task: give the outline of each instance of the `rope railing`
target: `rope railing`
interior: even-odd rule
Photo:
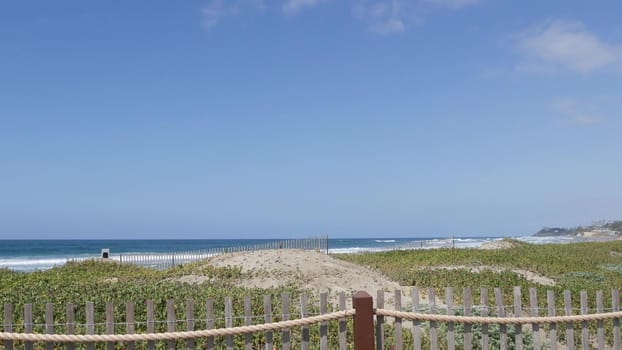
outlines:
[[[378,316],[385,316],[399,318],[409,320],[452,323],[475,324],[523,324],[536,323],[540,324],[561,323],[583,322],[592,321],[600,321],[610,319],[617,319],[622,318],[622,311],[594,314],[577,315],[555,316],[522,317],[494,317],[472,316],[447,315],[439,314],[428,314],[412,312],[406,312],[383,309],[376,309],[374,313]]]
[[[185,324],[189,322],[203,322],[203,323],[219,321],[225,321],[226,319],[237,320],[244,320],[249,319],[264,320],[267,314],[261,314],[259,315],[222,317],[204,318],[188,318],[172,320],[157,320],[125,322],[106,322],[82,323],[77,322],[49,323],[14,323],[10,324],[4,323],[3,326],[19,327],[25,325],[35,328],[56,327],[65,327],[69,324],[75,327],[102,326],[110,325],[119,326],[124,326],[133,325],[135,326],[151,324],[158,325],[164,325],[173,323],[178,324]],[[320,313],[307,313],[306,316],[312,316],[325,315]],[[274,313],[275,316],[284,316],[286,315]]]
[[[177,319],[173,321],[169,320],[160,320],[124,322],[98,322],[86,324],[87,323],[71,322],[74,327],[99,326],[112,325],[116,326],[141,325],[154,324],[156,325],[173,323],[178,324],[184,324],[188,322],[201,322],[205,323],[209,321],[224,321],[226,317],[214,317],[212,318],[191,318]],[[610,307],[601,309],[591,308],[582,309],[580,308],[558,308],[554,309],[557,313],[562,313],[568,310],[577,311],[584,311],[589,314],[592,312],[597,313],[602,311],[606,314],[616,314],[616,309]],[[54,327],[66,327],[68,323],[65,322],[61,323],[22,323],[4,324],[4,326],[20,327],[26,324],[35,328]],[[426,321],[427,319],[420,316],[421,315],[428,315],[432,308],[428,307],[420,307],[418,313],[408,313],[418,315],[416,318],[412,318],[399,316],[399,318],[403,318],[411,320]],[[254,319],[261,320],[265,319],[266,314],[260,314],[248,316],[232,316],[227,319],[237,320]],[[488,306],[475,306],[470,307],[470,310],[475,311],[486,308],[492,316],[497,311]],[[436,313],[430,315],[439,316],[448,310],[442,307],[434,307]],[[544,308],[531,308],[528,310],[545,311],[550,309]],[[454,305],[453,310],[463,310],[462,305]],[[382,312],[397,312],[394,310],[388,310],[382,309],[380,315],[385,316]],[[317,313],[307,313],[307,316],[317,316],[323,314]],[[507,310],[511,310],[514,305],[503,305]],[[535,316],[530,318],[539,320],[545,316]],[[527,323],[548,323],[539,321],[528,321]],[[489,319],[498,319],[500,317],[490,316]],[[622,317],[607,317],[609,319],[622,318]],[[445,321],[451,322],[460,323],[455,321]],[[574,322],[572,321],[560,321],[563,322]],[[517,318],[521,320],[527,318]],[[559,321],[555,321],[550,323],[556,323]],[[394,315],[385,315],[390,317]],[[450,317],[458,317],[457,315]]]
[[[191,339],[208,337],[227,336],[234,336],[249,333],[280,330],[301,326],[306,326],[318,323],[341,319],[355,315],[355,310],[352,309],[299,319],[256,325],[234,327],[193,331],[168,332],[160,333],[126,334],[107,334],[87,335],[65,334],[45,334],[0,332],[0,340],[26,341],[41,342],[77,343],[92,342],[115,342],[148,341],[177,340]]]
[[[312,325],[318,323],[341,319],[355,315],[355,309],[341,311],[298,319],[264,324],[214,329],[191,331],[133,334],[101,334],[89,335],[20,333],[0,332],[0,340],[52,342],[118,342],[141,341],[155,341],[225,336],[234,336],[249,333],[281,330],[295,327]],[[407,312],[383,309],[374,309],[375,315],[399,318],[405,320],[471,324],[526,324],[535,323],[542,324],[599,321],[622,318],[622,311],[595,314],[556,316],[522,317],[494,317],[450,315]]]

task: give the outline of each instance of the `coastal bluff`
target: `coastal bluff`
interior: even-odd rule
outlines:
[[[534,234],[533,236],[540,237],[570,236],[579,237],[622,237],[621,233],[622,231],[622,220],[617,220],[615,221],[600,221],[588,226],[580,226],[572,228],[554,227],[547,227],[543,228]]]

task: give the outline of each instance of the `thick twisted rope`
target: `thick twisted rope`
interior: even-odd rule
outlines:
[[[142,341],[155,341],[223,336],[233,336],[248,333],[272,331],[315,324],[343,318],[355,315],[354,309],[294,320],[282,321],[273,323],[238,327],[205,330],[157,333],[129,334],[85,335],[59,334],[8,333],[0,332],[0,340],[55,342],[119,342]],[[428,314],[381,309],[375,309],[376,316],[386,316],[410,320],[471,324],[523,324],[536,323],[540,324],[597,321],[622,318],[622,311],[584,315],[529,317],[497,317],[463,316],[435,314]]]
[[[536,323],[540,324],[559,323],[565,323],[589,321],[598,321],[602,320],[622,318],[622,311],[595,314],[583,315],[555,316],[531,317],[492,317],[470,316],[445,315],[439,314],[427,314],[411,312],[405,312],[383,309],[376,309],[376,315],[381,316],[386,316],[410,320],[454,323],[477,324],[523,324]]]
[[[256,325],[205,330],[157,333],[129,334],[82,335],[60,334],[7,333],[0,332],[0,340],[28,341],[51,342],[119,342],[142,341],[155,341],[181,339],[186,339],[221,336],[232,336],[249,333],[280,330],[294,327],[305,326],[314,324],[343,318],[351,316],[355,314],[355,310],[345,310],[321,315],[294,320],[282,321],[273,323]]]

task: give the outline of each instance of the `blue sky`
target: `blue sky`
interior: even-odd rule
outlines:
[[[391,236],[516,235],[531,234],[543,226],[574,226],[598,220],[622,218],[622,26],[620,1],[362,0],[48,1],[19,0],[0,3],[0,238],[269,238],[328,234],[333,237]]]

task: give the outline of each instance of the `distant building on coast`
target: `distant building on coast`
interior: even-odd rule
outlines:
[[[593,222],[590,230],[579,233],[579,236],[587,237],[591,237],[618,236],[621,232],[613,230],[608,227],[616,222],[615,221],[600,220]]]
[[[622,220],[599,220],[594,222],[589,226],[581,226],[574,228],[550,227],[546,227],[537,232],[534,236],[566,236],[589,237],[617,237],[621,236],[622,228]]]

